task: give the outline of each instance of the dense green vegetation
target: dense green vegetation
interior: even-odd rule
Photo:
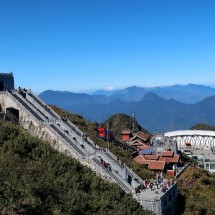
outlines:
[[[151,214],[147,211],[144,211],[134,199],[130,196],[125,194],[120,187],[114,184],[104,181],[88,168],[82,165],[76,160],[54,150],[50,147],[49,143],[46,143],[30,135],[24,130],[19,127],[9,123],[0,122],[0,210],[0,214],[23,214],[23,215],[38,214],[88,214]]]
[[[116,138],[121,139],[121,132],[124,130],[128,130],[128,129],[132,131],[134,129],[134,132],[141,131],[144,133],[149,134],[149,132],[140,126],[136,120],[133,120],[133,117],[129,116],[125,114],[121,113],[122,114],[115,114],[113,115],[105,121],[102,125],[102,126],[107,128],[108,127],[114,131]],[[132,127],[134,126],[134,128]]]
[[[178,205],[179,203],[178,210],[178,214],[191,215],[214,215],[215,213],[215,206],[214,202],[215,196],[215,174],[210,174],[206,171],[203,169],[196,166],[190,166],[187,170],[177,181],[178,182],[179,196]]]

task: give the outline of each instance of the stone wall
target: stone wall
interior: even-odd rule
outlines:
[[[28,110],[24,108],[21,104],[14,99],[13,98],[8,92],[2,92],[4,91],[0,92],[0,103],[2,107],[2,111],[5,112],[7,108],[11,108],[12,107],[18,110],[19,112],[19,123],[23,128],[27,130],[34,136],[36,136],[45,141],[47,141],[51,143],[52,147],[59,151],[76,158],[78,157],[72,149],[63,141],[61,137],[56,134],[54,130],[48,125],[50,124],[44,124],[40,122],[28,112]]]

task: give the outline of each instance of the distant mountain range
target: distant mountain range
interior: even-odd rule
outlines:
[[[209,86],[201,85],[189,84],[187,85],[177,85],[162,87],[150,87],[146,88],[134,86],[126,88],[122,90],[112,90],[114,91],[106,90],[98,90],[91,94],[93,97],[101,103],[109,103],[109,102],[117,99],[128,102],[129,101],[138,101],[142,100],[144,96],[148,93],[154,93],[159,96],[166,99],[174,99],[180,102],[188,104],[193,104],[202,100],[207,97],[214,95],[215,95],[215,88],[213,88]]]
[[[189,84],[187,85],[176,85],[169,87],[143,88],[134,86],[125,89],[112,92],[106,91],[98,91],[92,94],[66,92],[58,91],[50,91],[52,90],[45,91],[39,95],[43,100],[49,104],[53,104],[59,107],[74,113],[79,114],[92,121],[103,122],[114,114],[123,113],[131,116],[134,113],[139,124],[151,132],[160,131],[170,131],[180,129],[188,129],[195,124],[202,123],[213,125],[215,124],[215,89],[211,87],[200,85]]]

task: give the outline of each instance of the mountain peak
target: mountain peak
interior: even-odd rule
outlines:
[[[155,99],[162,98],[157,95],[157,94],[149,92],[150,93],[148,93],[144,96],[144,100],[147,99]]]

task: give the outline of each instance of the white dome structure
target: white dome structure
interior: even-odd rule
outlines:
[[[179,147],[180,146],[185,146],[187,142],[188,143],[189,143],[193,146],[206,146],[210,147],[215,146],[215,131],[201,130],[177,130],[179,131],[166,132],[164,135],[164,136],[173,138],[173,140],[177,141]]]

